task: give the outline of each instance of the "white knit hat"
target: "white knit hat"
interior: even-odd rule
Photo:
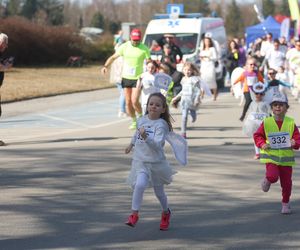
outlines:
[[[253,84],[252,88],[254,93],[255,93],[259,94],[264,92],[266,90],[266,86],[261,82],[256,82],[258,83]]]
[[[275,93],[277,94],[274,94],[272,99],[271,104],[275,102],[284,103],[288,104],[288,100],[286,96],[285,95],[280,93]]]

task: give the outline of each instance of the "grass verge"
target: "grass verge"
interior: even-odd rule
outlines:
[[[4,82],[1,88],[1,96],[2,102],[11,102],[41,97],[77,92],[95,90],[114,86],[108,82],[109,73],[104,77],[100,72],[100,65],[88,65],[90,66],[79,67],[48,67],[28,68],[20,67],[13,68],[5,73],[5,77]]]

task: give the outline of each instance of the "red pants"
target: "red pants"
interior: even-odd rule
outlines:
[[[288,203],[290,199],[292,187],[292,174],[293,168],[289,166],[282,166],[276,165],[272,163],[267,163],[266,166],[266,178],[272,183],[273,183],[277,182],[280,177],[280,182],[282,190],[282,202],[284,203]]]

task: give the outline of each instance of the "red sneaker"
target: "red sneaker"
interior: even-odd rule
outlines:
[[[139,217],[137,213],[132,213],[134,214],[131,214],[128,218],[127,222],[124,223],[127,225],[132,227],[136,227],[135,226],[138,221]]]
[[[167,214],[163,212],[162,213],[161,217],[160,230],[166,231],[167,229],[168,231],[170,221],[171,213],[170,209],[168,209],[168,213]]]

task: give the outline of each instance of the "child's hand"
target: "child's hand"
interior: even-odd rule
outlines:
[[[147,137],[147,135],[144,127],[142,127],[138,129],[139,132],[141,136],[145,141]]]
[[[261,148],[264,150],[266,150],[270,148],[270,145],[268,144],[264,144],[264,146],[263,144]]]
[[[290,140],[291,144],[291,147],[294,147],[296,143],[294,139],[292,139]]]
[[[130,153],[133,147],[133,146],[131,143],[130,146],[129,144],[125,150],[126,155],[127,154]]]
[[[195,99],[194,104],[195,108],[196,107],[202,102],[198,99]]]

